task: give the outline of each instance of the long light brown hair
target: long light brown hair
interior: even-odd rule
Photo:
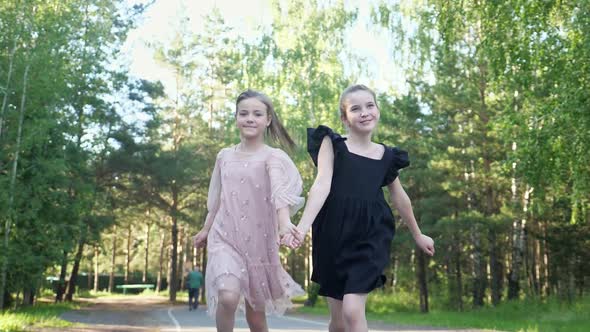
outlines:
[[[270,118],[270,124],[267,128],[266,133],[273,141],[278,142],[282,146],[291,150],[292,150],[297,146],[290,136],[287,131],[278,118],[272,102],[269,97],[262,93],[257,91],[248,89],[239,95],[236,100],[236,112],[235,114],[237,117],[238,105],[241,101],[252,98],[255,98],[266,106],[267,110],[267,114]]]

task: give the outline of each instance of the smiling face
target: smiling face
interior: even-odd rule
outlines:
[[[372,93],[364,90],[359,90],[345,94],[343,100],[344,112],[340,115],[343,122],[349,129],[351,131],[364,134],[371,133],[375,128],[380,117],[380,113]]]
[[[249,139],[260,138],[264,136],[265,131],[270,124],[271,120],[270,115],[269,117],[267,106],[262,102],[255,98],[248,98],[243,100],[242,100],[237,104],[236,117],[236,123],[242,138]]]

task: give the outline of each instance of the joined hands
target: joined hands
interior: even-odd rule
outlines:
[[[302,231],[297,227],[292,224],[290,224],[288,231],[280,234],[280,244],[284,245],[292,249],[296,249],[300,247],[304,241],[306,233]]]

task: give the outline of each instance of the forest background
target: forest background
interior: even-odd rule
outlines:
[[[57,300],[73,300],[77,288],[112,291],[122,283],[154,283],[158,290],[166,289],[171,302],[183,287],[185,266],[206,266],[206,251],[192,249],[191,238],[204,223],[209,178],[218,149],[239,142],[234,122],[234,101],[238,93],[250,87],[267,93],[299,147],[292,155],[308,190],[316,172],[306,152],[306,128],[324,124],[343,132],[338,113],[339,92],[352,83],[364,83],[376,89],[382,120],[374,139],[409,151],[412,165],[400,175],[423,231],[436,239],[437,255],[430,259],[416,250],[406,229],[399,222],[383,295],[410,294],[408,306],[426,313],[432,307],[458,311],[520,299],[555,297],[569,302],[583,297],[589,287],[590,249],[590,6],[584,1],[372,1],[368,2],[311,0],[256,2],[243,11],[257,18],[245,25],[230,23],[222,7],[211,6],[204,15],[191,16],[191,2],[180,2],[161,27],[149,20],[163,2],[52,0],[40,1],[0,0],[0,309],[16,303],[31,304],[42,287],[55,287]],[[282,259],[287,271],[313,295],[317,289],[310,281],[311,245],[308,241],[299,251],[282,250]],[[136,37],[150,23],[152,28],[173,31],[169,38]],[[145,62],[130,61],[130,37],[134,40]],[[142,67],[155,70],[142,77]]]

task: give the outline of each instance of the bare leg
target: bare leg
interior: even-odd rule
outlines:
[[[240,299],[240,291],[238,279],[233,276],[230,276],[220,281],[221,287],[218,294],[218,303],[216,311],[216,326],[218,332],[232,332],[235,324],[235,315]]]
[[[342,315],[345,325],[346,332],[367,332],[368,328],[365,313],[365,306],[367,294],[345,294],[342,303]]]
[[[251,332],[268,332],[268,328],[267,324],[265,311],[255,311],[246,300],[246,319]]]
[[[329,332],[345,332],[345,327],[342,312],[342,306],[343,302],[334,298],[326,297],[329,307],[330,311],[330,315]]]
[[[218,332],[232,332],[234,327],[235,319],[235,313],[238,305],[239,299],[239,294],[230,291],[222,290],[218,292],[219,294],[218,304],[216,312],[216,326]]]

